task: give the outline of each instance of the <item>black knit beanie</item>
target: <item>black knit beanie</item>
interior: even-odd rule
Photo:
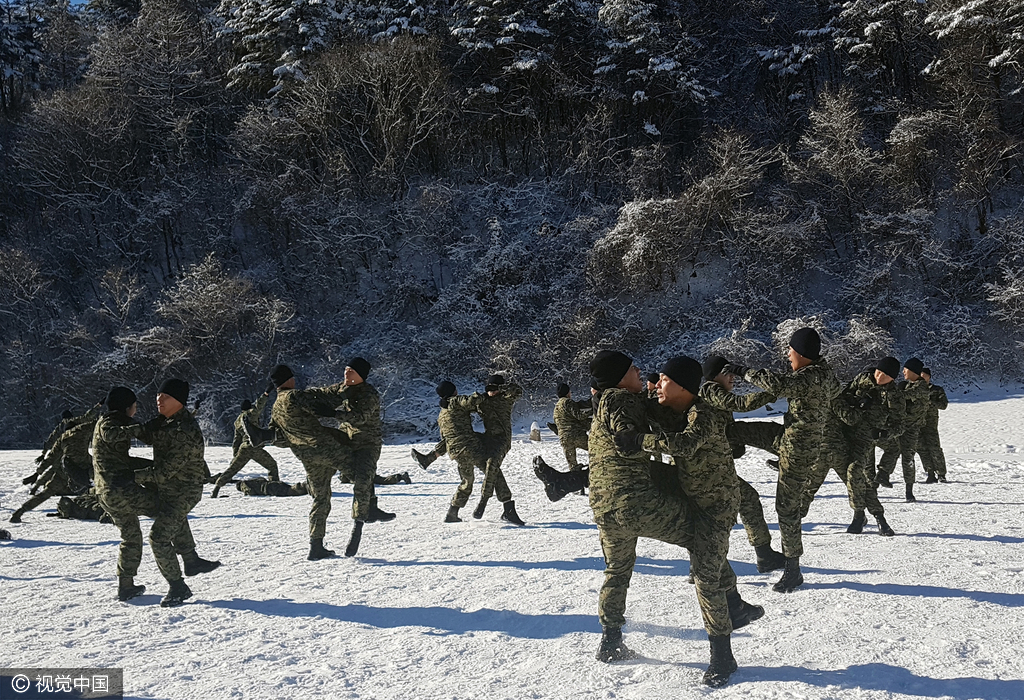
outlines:
[[[789,346],[799,354],[809,360],[816,361],[821,358],[821,340],[817,331],[809,327],[804,327],[794,332],[790,340]]]
[[[246,399],[242,401],[241,406],[241,410],[243,411],[247,411],[251,409],[252,407],[252,403],[250,400]]]
[[[723,357],[715,355],[710,355],[705,361],[702,366],[702,373],[705,380],[712,381],[721,373],[728,361]]]
[[[920,359],[913,357],[906,361],[903,366],[907,369],[916,374],[920,375],[924,367],[923,363]]]
[[[604,350],[598,352],[590,364],[590,373],[600,391],[617,386],[623,378],[633,363],[631,358],[618,351]]]
[[[451,381],[442,381],[436,388],[437,395],[442,398],[447,398],[456,395],[457,392],[456,387]]]
[[[131,389],[121,386],[116,386],[109,391],[106,401],[109,410],[114,411],[125,411],[138,401],[136,395]]]
[[[355,357],[346,365],[355,371],[366,382],[371,369],[371,366],[369,362],[363,358],[359,357]]]
[[[569,385],[565,383],[560,383],[557,387],[557,394],[558,398],[563,398],[569,395],[570,391]]]
[[[64,420],[68,420],[74,417],[74,414],[69,410],[64,410],[61,415],[61,419]]]
[[[694,395],[698,394],[703,374],[702,367],[696,360],[682,355],[668,360],[661,369],[661,373]]]
[[[157,393],[162,393],[172,397],[184,405],[188,402],[189,392],[190,388],[188,383],[182,379],[172,378],[164,381]]]
[[[655,384],[660,381],[660,374],[656,372],[652,372],[646,375],[646,379],[647,383],[651,383]]]
[[[898,377],[900,369],[900,363],[895,357],[884,357],[875,365],[875,369],[881,371],[892,379],[896,379]]]
[[[923,367],[920,373],[920,374],[924,375],[925,374],[929,375],[929,378],[932,374],[931,369],[927,367]]]
[[[278,364],[272,371],[269,378],[273,382],[275,387],[279,387],[295,376],[293,371],[289,366],[282,364]]]

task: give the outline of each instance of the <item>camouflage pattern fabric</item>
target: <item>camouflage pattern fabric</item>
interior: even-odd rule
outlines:
[[[820,359],[797,371],[781,374],[766,370],[748,370],[743,379],[781,398],[789,398],[789,408],[784,417],[784,432],[779,448],[780,469],[777,481],[776,502],[783,552],[787,558],[796,558],[803,554],[801,523],[804,506],[804,495],[815,468],[820,460],[831,458],[824,447],[829,424],[834,420],[831,411],[831,402],[840,392],[842,387],[826,360]]]
[[[97,495],[92,491],[72,498],[63,495],[57,505],[57,516],[63,519],[70,519],[105,522],[114,522],[104,510]]]
[[[307,485],[303,482],[299,482],[293,485],[278,481],[273,481],[263,478],[255,478],[240,481],[237,485],[239,491],[248,496],[268,496],[279,497],[304,496],[308,494]]]
[[[233,457],[227,469],[218,478],[216,484],[222,486],[230,481],[251,461],[255,461],[267,470],[269,478],[275,481],[279,479],[278,466],[275,459],[262,447],[253,447],[244,429],[243,422],[245,420],[257,425],[269,398],[267,394],[262,394],[250,409],[241,412],[234,423]]]
[[[691,564],[705,626],[709,635],[729,634],[732,630],[726,593],[736,587],[735,576],[727,560],[730,533],[736,522],[740,499],[739,484],[727,435],[727,427],[733,419],[732,411],[715,408],[698,396],[687,412],[681,413],[665,407],[653,414],[652,423],[653,432],[643,437],[643,449],[649,453],[670,455],[684,494],[693,505],[694,537],[689,547]],[[716,384],[700,392],[713,398],[718,405],[741,406],[746,398],[733,395]]]
[[[512,434],[512,414],[514,405],[523,394],[523,389],[517,384],[513,382],[501,386],[493,396],[484,394],[478,409],[485,428],[484,441],[487,452],[484,481],[481,491],[481,500],[487,500],[494,494],[502,504],[513,499],[501,467],[504,457],[511,448]]]
[[[770,421],[762,421],[744,420],[735,422],[729,426],[729,438],[732,445],[743,445],[757,448],[774,455],[778,457],[780,447],[785,430],[783,424]]]
[[[373,480],[374,485],[395,485],[403,481],[403,474],[399,473],[395,473],[387,476],[376,475]]]
[[[339,434],[346,435],[340,431],[321,425],[320,417],[336,418],[336,409],[341,403],[342,383],[325,388],[289,389],[279,388],[271,413],[271,425],[284,436],[287,446],[314,447],[329,443],[340,444]]]
[[[353,450],[366,450],[379,449],[382,444],[382,425],[379,394],[373,386],[365,381],[356,385],[344,386],[341,391],[341,400],[336,414],[340,422],[340,429],[349,434]]]
[[[909,485],[916,482],[916,475],[915,456],[918,451],[918,445],[920,434],[926,423],[931,406],[930,387],[926,381],[920,379],[915,381],[902,383],[906,404],[906,420],[904,430],[898,439],[902,470],[905,484]]]
[[[599,616],[602,626],[619,629],[625,622],[626,598],[636,558],[636,545],[639,537],[646,537],[688,548],[694,547],[694,510],[684,497],[666,493],[658,489],[652,476],[650,455],[644,452],[622,453],[615,447],[614,438],[617,433],[628,431],[647,433],[651,431],[646,394],[632,394],[622,389],[607,389],[600,394],[589,440],[590,466],[590,502],[598,528],[606,566],[605,577],[599,596]],[[724,612],[717,608],[717,600],[708,600],[697,592],[710,634],[728,634],[731,630],[727,607]],[[729,586],[731,567],[719,577],[718,586]],[[710,561],[714,556],[701,552],[700,561]],[[713,575],[702,569],[701,578],[713,580]]]
[[[464,508],[472,494],[476,468],[484,472],[488,453],[484,435],[474,432],[472,422],[472,413],[477,411],[483,400],[483,395],[477,393],[470,396],[451,396],[448,401],[448,408],[442,408],[437,417],[442,439],[438,447],[443,448],[438,454],[444,454],[446,450],[450,457],[456,461],[461,482],[451,500],[451,507]],[[504,485],[504,490],[499,492],[499,498],[504,496],[511,500],[507,485],[502,482],[498,485]]]
[[[758,491],[744,479],[737,477],[739,488],[739,515],[751,546],[755,547],[769,545],[771,544],[771,536]]]
[[[928,413],[919,434],[917,451],[925,471],[929,475],[946,477],[946,463],[940,440],[938,428],[939,420],[939,411],[947,409],[949,402],[946,393],[941,386],[930,384],[929,389],[930,403]]]
[[[90,409],[80,416],[70,418],[62,420],[53,430],[44,442],[43,451],[44,453],[52,449],[53,446],[62,435],[76,426],[87,423],[94,425],[101,414],[101,410],[99,406],[95,406]]]
[[[581,469],[577,460],[576,449],[587,450],[588,434],[593,413],[591,400],[575,401],[567,396],[559,398],[554,409],[553,421],[558,429],[558,436],[570,470],[575,471]]]

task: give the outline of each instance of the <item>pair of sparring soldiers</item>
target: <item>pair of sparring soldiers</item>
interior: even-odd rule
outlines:
[[[487,504],[492,495],[496,495],[503,508],[501,519],[516,525],[525,525],[517,512],[512,494],[501,468],[504,458],[511,449],[512,431],[512,413],[515,402],[524,394],[522,388],[514,382],[506,382],[504,375],[494,374],[488,378],[484,393],[476,392],[471,395],[458,395],[455,385],[447,380],[436,386],[440,407],[438,422],[441,439],[430,453],[424,454],[412,449],[412,457],[425,469],[440,456],[447,453],[457,464],[461,481],[451,501],[444,522],[449,523],[461,522],[458,511],[466,505],[472,493],[476,469],[482,471],[484,476],[480,500],[473,512],[473,518],[482,519]],[[474,413],[481,417],[484,427],[484,434],[474,432],[472,418]]]

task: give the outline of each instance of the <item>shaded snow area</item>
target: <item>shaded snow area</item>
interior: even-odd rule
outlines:
[[[888,517],[899,536],[882,539],[871,521],[862,536],[845,534],[851,515],[842,485],[833,477],[826,482],[805,523],[804,587],[787,596],[769,589],[780,574],[758,575],[744,531],[736,526],[730,551],[743,597],[765,606],[767,616],[734,634],[733,647],[740,669],[725,689],[710,691],[699,683],[710,654],[683,550],[643,540],[628,602],[626,640],[643,658],[609,666],[593,660],[600,632],[595,609],[604,566],[588,503],[577,495],[549,504],[529,464],[538,449],[552,465],[565,468],[558,444],[547,434],[540,445],[517,440],[506,462],[506,474],[528,527],[516,528],[499,522],[500,506],[493,502],[481,522],[470,519],[473,497],[462,524],[441,523],[458,478],[453,464],[442,458],[424,473],[408,459],[409,445],[385,446],[379,473],[410,470],[414,484],[378,488],[381,507],[399,513],[395,522],[367,525],[359,557],[306,562],[308,498],[231,497],[200,502],[190,519],[202,555],[222,560],[221,569],[189,580],[195,595],[184,607],[163,610],[157,603],[166,589],[147,546],[138,580],[150,589],[129,604],[115,601],[117,532],[112,525],[47,518],[55,500],[8,528],[16,539],[0,544],[1,666],[124,667],[128,697],[214,700],[222,698],[694,698],[864,699],[913,698],[1024,698],[1024,659],[1020,653],[1024,622],[1024,420],[1024,398],[954,403],[941,417],[951,483],[917,486],[918,504],[904,504],[899,467],[894,490],[881,490]],[[3,521],[28,495],[19,478],[31,472],[36,452],[7,452],[0,470]],[[760,491],[769,522],[774,523],[774,474],[763,465],[764,454],[751,449],[737,468]],[[326,545],[342,550],[349,531],[350,488],[337,483]],[[302,480],[302,468],[289,452],[273,450],[286,481]],[[214,473],[227,466],[229,449],[212,447],[207,454]]]

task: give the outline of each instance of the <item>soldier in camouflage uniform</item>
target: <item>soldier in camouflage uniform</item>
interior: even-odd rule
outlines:
[[[268,477],[270,481],[279,481],[278,465],[272,456],[262,447],[254,447],[249,439],[244,427],[244,421],[258,423],[269,397],[269,390],[259,397],[254,405],[247,399],[241,404],[241,412],[234,422],[234,438],[232,447],[233,457],[228,469],[217,477],[211,497],[217,498],[221,487],[232,480],[251,460],[255,461],[268,471]]]
[[[326,549],[323,544],[328,516],[331,509],[331,481],[336,472],[348,473],[352,453],[344,447],[351,439],[344,431],[322,425],[319,419],[325,417],[334,418],[341,401],[342,383],[322,388],[296,389],[294,373],[287,365],[277,365],[271,374],[271,380],[277,388],[277,396],[271,412],[272,432],[267,436],[248,421],[242,422],[254,446],[262,446],[269,436],[278,445],[288,446],[303,465],[307,475],[307,486],[313,499],[309,517],[310,549],[307,559],[318,560],[334,556],[334,551]],[[354,481],[352,515],[355,522],[350,542],[353,557],[361,539],[362,524],[370,518],[370,502],[374,495],[371,475]]]
[[[730,365],[726,370],[777,396],[789,398],[789,407],[784,419],[784,433],[779,451],[780,467],[777,483],[776,502],[783,552],[788,559],[783,577],[772,587],[776,592],[791,592],[804,583],[798,560],[803,552],[801,526],[806,488],[819,461],[830,458],[823,444],[832,417],[831,404],[842,388],[833,371],[822,357],[820,335],[812,328],[800,328],[791,337],[788,357],[792,372],[784,374]]]
[[[169,379],[162,384],[156,396],[158,416],[144,424],[133,426],[130,431],[134,437],[153,446],[153,465],[148,476],[156,488],[159,505],[150,533],[150,545],[161,573],[170,585],[168,593],[161,602],[162,607],[172,607],[181,604],[193,594],[184,581],[177,556],[181,556],[184,563],[184,575],[191,576],[212,571],[220,566],[220,562],[200,558],[187,516],[200,501],[206,481],[205,442],[201,429],[192,413],[186,407],[190,389],[188,383],[180,379]]]
[[[47,453],[61,436],[69,430],[79,425],[86,423],[94,426],[101,413],[105,398],[80,416],[75,417],[71,411],[66,410],[62,413],[60,422],[53,430],[44,442],[42,455],[36,458],[37,463],[41,462],[45,457]]]
[[[737,450],[735,434],[735,429],[738,424],[734,419],[733,413],[751,412],[776,400],[769,392],[757,392],[741,396],[733,393],[734,375],[724,371],[727,361],[719,356],[710,356],[702,366],[703,378],[707,381],[701,386],[698,396],[706,411],[717,411],[726,425],[726,434],[730,444],[730,459],[743,455],[741,451]],[[739,494],[739,514],[751,545],[755,548],[757,569],[762,573],[785,567],[785,556],[771,547],[771,535],[766,522],[759,494],[756,489],[737,475]]]
[[[899,362],[895,358],[887,357],[879,361],[873,369],[860,374],[849,383],[834,404],[834,410],[843,423],[848,447],[849,473],[854,519],[846,532],[861,535],[865,521],[865,510],[875,517],[881,534],[885,536],[893,536],[894,532],[884,518],[884,509],[877,497],[877,485],[875,481],[875,450],[879,440],[898,435],[904,421],[905,403],[903,394],[893,381],[899,372]]]
[[[279,481],[271,481],[261,477],[252,479],[239,480],[235,482],[237,490],[247,496],[268,496],[279,497],[302,496],[308,495],[308,489],[305,482],[299,482],[293,485]]]
[[[660,378],[660,374],[657,372],[652,372],[647,374],[646,379],[646,389],[647,397],[656,403],[658,399],[657,389]]]
[[[605,580],[599,596],[599,616],[604,631],[597,658],[605,662],[636,657],[622,641],[626,597],[636,557],[637,538],[648,537],[689,549],[698,589],[698,599],[711,642],[711,662],[703,682],[713,686],[724,685],[737,666],[731,652],[730,637],[734,625],[730,615],[729,594],[735,590],[735,576],[723,555],[721,537],[701,540],[695,532],[712,533],[717,516],[727,521],[729,508],[735,523],[736,483],[725,474],[716,474],[712,484],[702,485],[696,472],[707,473],[704,459],[696,453],[708,445],[707,432],[694,429],[690,434],[654,434],[650,418],[652,407],[643,389],[640,374],[628,356],[612,351],[600,351],[591,363],[591,372],[601,393],[589,440],[590,466],[590,502],[599,532],[606,565]],[[652,474],[652,461],[646,449],[652,452],[669,452],[694,461],[683,466],[676,462],[677,488],[670,492],[658,487]],[[682,492],[688,487],[709,498],[702,502],[713,509],[698,523],[697,508]],[[666,369],[696,392],[700,374],[699,364],[695,373],[667,365]],[[673,420],[668,411],[680,413],[674,420],[689,427],[689,414],[674,403],[658,414],[664,423]],[[731,493],[726,505],[719,504],[705,487]],[[756,608],[747,612],[747,622],[755,616]],[[725,442],[724,423],[719,437]]]
[[[476,402],[476,410],[481,417],[484,427],[484,444],[487,456],[484,480],[481,491],[481,499],[473,514],[476,519],[482,517],[488,500],[495,493],[503,506],[502,520],[521,526],[525,524],[517,513],[510,489],[501,468],[504,458],[511,449],[512,433],[512,413],[515,402],[524,394],[522,388],[516,383],[506,383],[505,377],[499,374],[493,374],[489,378],[483,395],[473,394],[480,399]]]
[[[931,406],[930,386],[922,379],[920,374],[924,367],[922,361],[917,358],[910,358],[904,365],[903,370],[905,381],[900,383],[906,402],[906,413],[902,433],[898,439],[899,454],[901,458],[905,488],[906,502],[915,502],[916,498],[913,493],[913,486],[916,480],[915,456],[918,450],[919,435],[927,419]],[[881,473],[877,475],[880,484],[885,485],[887,481],[891,487],[891,475],[895,468],[895,457],[890,454],[890,458],[883,455],[878,467]]]
[[[92,479],[92,462],[89,451],[95,420],[83,422],[77,422],[54,442],[40,465],[37,478],[24,479],[22,483],[35,483],[32,489],[33,496],[12,514],[9,522],[16,523],[21,522],[21,516],[40,505],[53,496],[76,496],[89,489]]]
[[[555,406],[553,417],[559,439],[568,464],[570,471],[577,471],[581,469],[577,459],[576,450],[581,449],[586,451],[588,446],[588,434],[593,413],[592,403],[589,398],[583,401],[574,401],[572,397],[570,387],[563,383],[557,387],[558,400]]]
[[[946,464],[938,433],[939,411],[947,408],[949,404],[948,398],[943,388],[931,382],[931,369],[923,368],[921,374],[922,379],[928,384],[930,397],[929,409],[918,439],[918,452],[927,476],[925,483],[946,482]]]
[[[143,486],[136,482],[136,470],[153,466],[150,460],[133,457],[129,454],[134,432],[139,425],[132,420],[137,408],[135,393],[125,387],[114,387],[109,393],[106,401],[108,411],[98,419],[93,432],[92,456],[97,496],[102,507],[110,515],[120,532],[121,539],[117,567],[119,600],[126,601],[144,592],[145,586],[133,583],[142,558],[143,540],[138,515],[155,516],[159,509],[156,489]]]
[[[486,464],[487,454],[483,435],[473,430],[472,417],[480,400],[479,395],[467,396],[458,396],[455,384],[445,380],[436,387],[440,409],[437,421],[441,436],[440,449],[456,462],[461,481],[451,501],[444,522],[449,523],[463,522],[457,512],[467,504],[472,492],[476,469],[483,471]]]

